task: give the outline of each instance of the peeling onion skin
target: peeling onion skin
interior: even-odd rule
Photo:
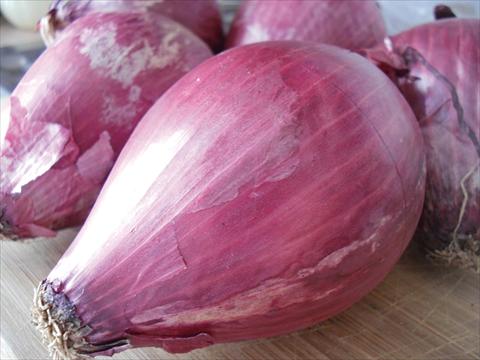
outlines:
[[[215,0],[184,0],[180,1],[176,0],[149,0],[145,1],[127,0],[83,0],[79,1],[63,0],[54,0],[51,5],[49,13],[39,22],[40,32],[45,43],[48,46],[52,45],[63,30],[74,21],[89,13],[96,12],[147,12],[153,14],[159,14],[167,17],[181,24],[189,29],[203,40],[216,52],[221,51],[223,47],[223,32],[220,12],[217,4]]]
[[[410,69],[410,76],[416,80],[399,79],[400,87],[411,105],[419,121],[426,144],[427,168],[427,180],[425,206],[421,221],[419,232],[427,251],[434,257],[459,266],[470,267],[480,272],[480,89],[479,85],[480,73],[480,19],[445,19],[417,27],[393,37],[392,42],[396,53],[404,54],[407,47],[415,49],[420,55],[412,54],[407,65]]]
[[[80,225],[85,219],[118,154],[138,122],[155,101],[177,80],[195,66],[212,55],[207,45],[184,27],[160,15],[147,16],[143,14],[97,13],[83,17],[68,28],[61,40],[45,51],[24,76],[10,97],[8,112],[2,109],[2,137],[0,186],[0,233],[10,238],[53,236],[56,229]]]
[[[68,299],[79,321],[90,329],[83,339],[95,349],[90,355],[111,354],[133,347],[156,346],[171,352],[185,352],[212,344],[273,336],[304,328],[341,312],[372,290],[388,273],[406,247],[416,227],[423,204],[425,174],[423,142],[414,114],[396,87],[381,71],[357,54],[331,46],[292,42],[266,42],[232,49],[204,62],[172,86],[145,115],[120,155],[90,215],[79,234],[43,284],[44,292]],[[51,296],[43,295],[43,301],[54,304]]]
[[[268,40],[286,40],[309,41],[334,45],[350,49],[368,48],[381,43],[386,36],[386,29],[379,8],[374,0],[351,1],[325,0],[320,1],[298,0],[244,0],[235,17],[226,42],[227,48]]]

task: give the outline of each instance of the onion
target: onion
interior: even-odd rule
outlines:
[[[399,86],[414,110],[421,126],[426,145],[427,165],[427,181],[425,206],[419,230],[419,237],[423,242],[427,251],[432,257],[453,264],[480,270],[480,92],[478,82],[480,78],[480,20],[470,19],[446,19],[419,26],[392,38],[392,50],[388,55],[396,61],[393,67],[400,68],[403,64],[409,71],[407,76],[403,73],[397,73]],[[451,16],[451,11],[445,7],[437,7],[436,12],[437,17]],[[380,61],[377,53],[374,57],[387,71],[390,66],[388,56]]]
[[[191,32],[171,20],[160,16],[146,16],[141,14],[99,13],[84,17],[71,26],[59,42],[44,52],[22,79],[10,97],[10,113],[2,117],[2,136],[0,190],[0,232],[9,237],[52,236],[55,229],[81,224],[88,213],[115,159],[137,123],[157,98],[179,78],[211,54],[207,46]]]
[[[159,346],[170,352],[184,352],[216,343],[271,336],[306,327],[346,309],[376,286],[393,266],[411,238],[422,210],[425,178],[423,144],[415,116],[394,84],[369,62],[358,55],[332,46],[289,42],[266,42],[232,49],[202,63],[168,90],[145,115],[123,150],[81,232],[36,293],[34,318],[56,356],[69,358],[76,354],[109,355],[132,347]]]
[[[374,0],[350,1],[326,0],[319,1],[297,0],[249,0],[242,3],[235,18],[227,38],[227,48],[252,43],[270,40],[289,40],[310,41],[331,44],[350,49],[367,48],[382,42],[387,33],[379,10]]]
[[[133,12],[144,12],[160,14],[168,17],[178,22],[188,28],[208,44],[214,51],[221,51],[223,44],[223,34],[221,18],[219,10],[215,0],[184,0],[180,1],[174,0],[151,0],[143,1],[121,0],[84,0],[80,1],[62,0],[53,0],[49,13],[40,21],[40,30],[43,38],[46,45],[52,45],[60,32],[75,20],[92,12]]]

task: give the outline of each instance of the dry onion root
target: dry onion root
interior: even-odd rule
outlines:
[[[459,230],[462,224],[463,217],[465,216],[465,210],[470,198],[468,190],[465,184],[468,181],[479,171],[480,163],[470,169],[462,179],[460,185],[464,198],[459,212],[457,225],[451,235],[452,239],[448,246],[442,249],[427,250],[429,258],[435,262],[452,266],[474,270],[476,272],[480,272],[480,241],[479,234],[458,234]]]
[[[55,295],[47,283],[43,282],[35,289],[34,296],[34,304],[32,308],[32,319],[33,323],[40,332],[44,343],[46,345],[53,360],[68,360],[85,359],[90,358],[81,354],[77,351],[89,345],[81,335],[81,329],[80,320],[75,317],[72,304],[71,306],[66,298],[59,301],[54,300],[60,296]],[[67,310],[65,311],[61,308],[53,305],[56,303],[64,304]]]
[[[65,295],[61,294],[55,292],[50,284],[46,282],[41,282],[34,292],[34,304],[31,311],[32,315],[32,322],[41,334],[42,340],[48,349],[49,353],[53,360],[76,360],[91,359],[90,353],[104,354],[108,355],[111,348],[121,348],[125,349],[129,347],[128,341],[124,339],[117,340],[112,342],[106,342],[99,345],[93,345],[88,343],[84,337],[92,330],[87,326],[83,326],[80,319],[76,315],[75,308]]]
[[[462,246],[459,245],[458,241],[453,241],[445,248],[441,250],[427,250],[428,254],[427,255],[434,263],[461,268],[470,269],[476,272],[480,272],[480,258],[479,254],[480,250],[480,242],[474,239],[474,235],[469,235],[468,238],[461,238]]]

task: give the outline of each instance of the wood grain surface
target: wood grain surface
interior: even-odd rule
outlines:
[[[480,276],[463,270],[443,269],[427,263],[415,247],[411,246],[389,276],[373,292],[347,311],[315,327],[281,337],[230,344],[222,344],[180,355],[169,354],[159,349],[134,349],[115,355],[113,359],[144,360],[150,359],[205,360],[227,359],[232,360],[289,360],[312,359],[318,360],[381,359],[428,359],[463,360],[480,358]],[[1,343],[1,359],[48,359],[48,354],[30,320],[30,309],[34,287],[48,274],[75,235],[75,230],[65,230],[54,239],[39,239],[22,242],[0,242],[1,258],[1,319],[0,323]]]

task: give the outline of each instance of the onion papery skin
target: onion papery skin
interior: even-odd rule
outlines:
[[[56,229],[79,225],[84,221],[121,149],[138,122],[155,101],[177,80],[195,66],[212,55],[207,45],[183,26],[159,15],[115,13],[97,13],[84,16],[66,30],[62,39],[44,52],[28,71],[10,96],[8,110],[2,109],[0,196],[0,233],[10,238],[53,236]]]
[[[307,41],[330,44],[350,49],[368,48],[381,43],[386,36],[385,26],[379,8],[374,0],[351,1],[325,0],[320,1],[298,0],[246,0],[241,5],[235,17],[227,38],[226,47],[228,48],[262,41],[275,40],[288,40]]]
[[[423,240],[426,250],[435,257],[456,265],[468,267],[480,271],[480,88],[480,19],[443,19],[411,29],[392,38],[394,52],[405,58],[409,72],[409,77],[398,79],[400,88],[411,105],[419,121],[425,141],[427,161],[427,179],[425,205],[419,229],[419,239]]]
[[[222,50],[224,37],[222,27],[221,15],[217,4],[215,0],[150,0],[144,1],[122,0],[84,0],[80,1],[62,0],[54,0],[51,5],[49,13],[39,22],[40,31],[46,45],[50,46],[72,22],[90,13],[97,12],[142,12],[145,14],[159,14],[167,17],[181,24],[189,29],[203,40],[216,52]]]
[[[387,275],[409,242],[417,224],[423,204],[425,174],[423,146],[420,130],[412,111],[394,84],[377,68],[361,56],[332,46],[292,42],[266,42],[232,49],[202,63],[168,90],[142,119],[118,159],[90,215],[76,239],[42,285],[42,302],[55,304],[48,292],[67,299],[79,322],[89,330],[82,339],[89,344],[91,355],[112,354],[130,347],[157,346],[171,352],[184,352],[212,344],[278,335],[309,326],[343,311],[370,291]]]

